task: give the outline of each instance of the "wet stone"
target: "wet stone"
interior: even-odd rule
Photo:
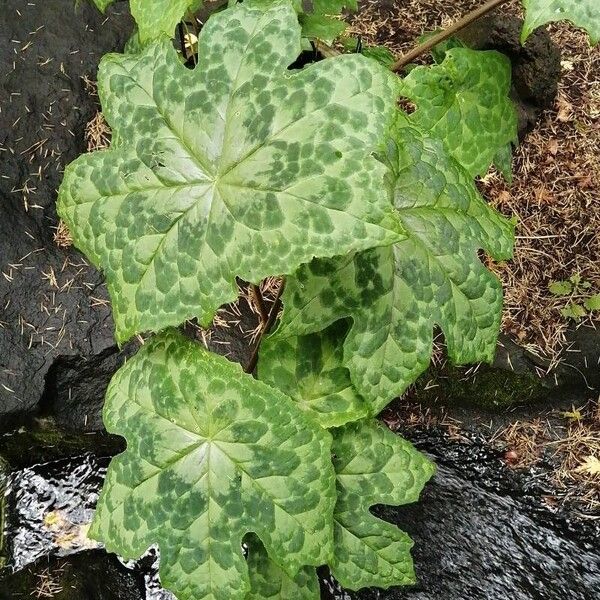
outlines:
[[[89,3],[70,0],[2,0],[0,15],[0,150],[0,203],[2,207],[0,222],[0,302],[2,308],[0,344],[0,433],[19,425],[38,412],[45,392],[46,378],[53,364],[61,357],[76,357],[92,366],[96,357],[114,346],[113,325],[102,276],[72,247],[59,246],[54,239],[58,222],[55,206],[56,195],[65,165],[86,151],[85,127],[98,110],[98,100],[90,83],[95,80],[99,61],[105,53],[122,49],[131,32],[132,24],[126,3],[116,3],[104,16]],[[102,400],[103,390],[101,381],[96,387],[98,399]]]
[[[17,573],[0,577],[0,600],[17,600],[35,598],[51,598],[55,600],[141,600],[145,598],[143,579],[136,573],[128,569],[114,556],[99,550],[91,550],[65,558],[41,558],[35,563]]]
[[[431,455],[438,465],[438,473],[427,486],[419,503],[403,507],[374,507],[374,514],[406,530],[415,541],[413,553],[419,584],[411,588],[350,592],[341,590],[333,580],[322,573],[322,597],[326,600],[464,600],[468,598],[483,600],[544,598],[548,600],[596,600],[600,594],[600,524],[571,520],[568,514],[553,513],[540,502],[544,489],[532,473],[516,475],[502,463],[497,453],[476,438],[460,445],[433,431],[427,435],[413,434],[413,440],[419,448]],[[102,483],[108,460],[87,454],[13,472],[9,478],[8,515],[6,527],[10,566],[22,569],[14,575],[6,568],[2,580],[13,586],[29,586],[26,596],[34,591],[46,568],[44,556],[63,558],[70,564],[74,556],[89,556],[91,542],[85,536]],[[132,581],[143,582],[145,591],[129,591],[123,596],[75,596],[78,600],[122,598],[126,600],[173,600],[173,596],[159,587],[156,553],[151,552],[138,562],[125,564]],[[96,593],[113,593],[107,583],[101,582]],[[92,555],[111,561],[99,548]]]
[[[327,600],[464,600],[473,598],[479,600],[531,600],[538,597],[547,600],[597,600],[600,596],[600,555],[597,545],[581,543],[550,526],[544,526],[530,515],[517,499],[493,493],[465,479],[459,470],[442,466],[431,484],[427,487],[419,504],[401,508],[381,507],[374,511],[380,517],[395,523],[408,532],[416,543],[413,552],[419,584],[412,588],[383,590],[363,590],[359,592],[344,592],[331,578],[324,575],[322,579],[323,598]]]

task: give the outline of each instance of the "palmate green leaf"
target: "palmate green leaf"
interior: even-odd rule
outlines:
[[[183,18],[187,11],[196,11],[202,6],[203,0],[130,0],[130,10],[139,28],[140,34],[140,41],[144,43],[160,37],[165,34],[172,36],[176,26]],[[92,0],[98,9],[105,13],[106,8],[115,2],[115,0]]]
[[[117,339],[121,342],[142,330],[158,330],[195,316],[207,325],[219,306],[237,297],[236,276],[255,283],[267,275],[289,273],[315,256],[331,256],[395,241],[399,235],[378,225],[389,205],[378,193],[386,170],[372,155],[393,117],[398,79],[372,61],[357,55],[330,58],[296,72],[286,69],[300,51],[300,29],[292,6],[279,3],[266,10],[246,2],[210,17],[199,38],[200,66],[190,71],[181,64],[169,41],[151,45],[140,54],[105,56],[100,67],[99,87],[104,113],[114,133],[112,148],[83,156],[68,167],[59,193],[58,211],[71,230],[76,245],[105,273],[113,305]]]
[[[378,411],[407,388],[427,367],[432,349],[434,325],[439,325],[445,336],[450,360],[460,364],[493,359],[495,351],[502,303],[501,283],[480,261],[476,253],[482,248],[496,259],[506,259],[512,254],[513,224],[491,209],[480,196],[469,175],[445,152],[439,140],[427,138],[400,120],[394,129],[388,152],[389,180],[396,212],[408,237],[402,242],[337,259],[315,261],[300,268],[294,277],[288,278],[284,295],[284,314],[275,337],[282,338],[321,330],[337,319],[350,317],[354,320],[344,345],[344,364],[350,369],[351,379],[359,393]]]
[[[364,420],[333,430],[333,459],[336,475],[338,497],[334,513],[334,553],[329,565],[332,573],[345,588],[355,590],[365,587],[388,587],[415,583],[415,578],[411,550],[413,543],[409,536],[394,525],[373,516],[369,509],[376,504],[399,506],[417,501],[424,485],[435,472],[435,465],[408,442],[375,421]],[[303,568],[293,580],[267,557],[267,553],[253,540],[249,546],[249,568],[253,590],[248,599],[270,598],[280,600],[317,600],[319,596],[315,568]]]
[[[402,93],[416,104],[417,109],[410,117],[411,122],[418,128],[442,140],[448,152],[473,176],[485,174],[498,153],[517,138],[517,118],[514,106],[509,97],[511,82],[511,66],[508,57],[494,51],[478,51],[465,48],[452,48],[447,50],[443,62],[437,65],[416,67],[404,78]]]
[[[300,14],[299,21],[302,27],[302,35],[307,38],[322,40],[327,43],[332,43],[335,39],[341,35],[346,28],[347,24],[343,21],[327,15],[317,14]]]
[[[343,366],[343,341],[348,329],[347,323],[339,321],[323,331],[308,335],[280,339],[276,338],[266,338],[261,345],[258,372],[259,379],[270,385],[279,389],[296,401],[302,409],[312,414],[321,425],[326,428],[340,426],[348,422],[360,419],[368,415],[370,408],[351,383],[348,369]]]
[[[202,0],[130,0],[130,10],[138,26],[140,43],[144,44],[160,37],[165,34],[172,38],[177,24],[183,19],[187,11],[194,11],[199,9],[202,4]]]
[[[342,34],[347,26],[346,22],[340,18],[335,18],[346,8],[356,11],[358,9],[357,0],[313,0],[309,10],[300,14],[299,19],[302,26],[302,33],[305,38],[318,39],[330,43]]]
[[[368,420],[350,424],[334,430],[333,461],[336,471],[338,499],[334,513],[334,557],[329,564],[332,573],[344,587],[355,590],[365,587],[387,587],[415,583],[413,563],[410,553],[413,543],[409,536],[397,527],[373,516],[369,509],[376,504],[399,506],[417,501],[424,485],[435,472],[434,464],[409,443],[375,421]],[[249,596],[252,600],[261,598],[310,600],[319,598],[315,568],[303,568],[295,579],[290,579],[272,562],[260,547],[250,543],[249,554],[249,565],[254,593]]]
[[[338,498],[334,514],[334,558],[330,565],[332,573],[344,587],[355,590],[364,587],[387,587],[414,583],[415,579],[410,550],[413,544],[409,536],[395,526],[381,520],[372,515],[369,509],[376,503],[397,506],[417,501],[424,485],[434,473],[434,465],[410,444],[375,421],[363,421],[359,423],[353,423],[334,431],[333,460],[336,472]]]
[[[130,0],[130,10],[137,24],[139,32],[139,44],[145,44],[164,35],[173,36],[176,26],[183,18],[187,11],[194,11],[200,9],[203,0]],[[92,0],[95,5],[103,12],[116,0]]]
[[[304,567],[292,578],[270,559],[264,548],[255,535],[248,538],[248,569],[250,578],[251,588],[246,600],[320,600],[320,590],[315,567]]]
[[[575,25],[588,31],[592,44],[596,44],[600,39],[600,5],[597,0],[522,0],[525,8],[525,21],[522,36],[523,43],[536,28],[547,23],[563,20],[569,20]]]
[[[111,462],[90,535],[104,542],[109,550],[129,559],[138,558],[150,545],[158,544],[161,554],[160,574],[163,585],[174,592],[179,600],[232,600],[245,598],[250,586],[241,545],[243,537],[255,531],[271,557],[292,578],[303,565],[320,565],[332,557],[332,516],[335,500],[334,474],[330,458],[331,436],[282,393],[244,374],[238,366],[171,331],[154,338],[115,375],[107,393],[104,415],[107,431],[126,437],[128,449]]]

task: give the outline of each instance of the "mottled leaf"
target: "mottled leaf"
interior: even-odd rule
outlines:
[[[351,383],[348,369],[343,366],[343,341],[348,329],[347,323],[339,321],[323,331],[307,335],[280,339],[276,337],[265,339],[261,346],[258,368],[259,379],[279,389],[296,401],[302,409],[312,414],[324,428],[336,427],[369,415],[369,408]]]
[[[177,25],[183,18],[188,10],[190,11],[197,10],[202,4],[202,0],[130,0],[130,6],[131,12],[138,26],[140,41],[143,44],[149,41],[156,39],[165,34],[172,37]]]
[[[344,587],[355,590],[364,587],[387,587],[414,583],[415,578],[410,550],[413,544],[408,535],[396,527],[373,516],[369,510],[375,503],[397,506],[417,501],[424,485],[434,473],[434,465],[410,444],[375,421],[357,422],[334,431],[333,460],[336,471],[338,495],[334,516],[334,558],[330,565],[332,573]]]
[[[319,565],[330,559],[332,547],[332,514],[335,502],[334,475],[330,457],[331,436],[310,419],[286,395],[248,376],[238,366],[171,331],[156,337],[115,374],[108,391],[103,416],[108,431],[126,438],[127,450],[111,462],[90,535],[106,544],[108,550],[131,560],[140,556],[150,545],[158,544],[161,554],[160,581],[181,600],[229,600],[245,598],[249,588],[246,562],[241,549],[242,540],[248,532],[255,532],[279,566],[293,578],[304,564]]]
[[[494,158],[493,163],[495,167],[502,175],[508,183],[512,183],[513,179],[512,167],[513,151],[513,144],[510,143],[499,149]]]
[[[593,45],[600,41],[600,5],[598,0],[522,0],[525,8],[525,21],[522,36],[523,43],[536,28],[547,23],[563,20],[569,20],[575,25],[587,30]]]
[[[313,261],[288,279],[284,295],[284,314],[276,336],[302,335],[322,329],[339,318],[352,317],[353,323],[345,342],[344,361],[350,370],[352,381],[360,394],[378,410],[404,391],[427,367],[432,349],[434,325],[439,325],[445,335],[449,356],[454,363],[467,363],[493,359],[499,327],[502,302],[501,283],[480,261],[477,254],[481,248],[497,259],[507,259],[512,253],[513,225],[489,207],[481,197],[470,177],[444,150],[440,140],[428,138],[399,121],[388,150],[389,180],[396,212],[409,239],[388,247],[379,248],[338,259]]]
[[[441,139],[449,153],[473,176],[485,174],[499,151],[517,138],[517,120],[515,108],[509,97],[511,82],[511,66],[508,57],[494,51],[478,51],[465,48],[451,48],[446,51],[444,61],[439,65],[415,67],[403,80],[404,88],[402,93],[416,104],[417,109],[410,117],[411,122],[423,131]]]
[[[296,72],[286,69],[299,53],[301,32],[291,5],[279,3],[267,10],[245,2],[210,17],[199,38],[200,65],[194,70],[184,68],[169,41],[153,44],[137,55],[110,55],[102,60],[99,75],[99,89],[105,116],[113,131],[112,148],[80,157],[66,169],[58,200],[58,211],[69,226],[76,244],[105,273],[113,305],[117,339],[122,342],[141,330],[158,330],[195,316],[207,325],[218,307],[237,296],[236,276],[256,282],[268,275],[291,272],[314,256],[330,256],[391,242],[399,236],[379,226],[388,201],[378,193],[386,169],[371,155],[387,128],[394,112],[397,78],[372,61],[357,55],[330,58]]]
[[[249,536],[248,542],[248,566],[251,588],[246,600],[319,600],[321,596],[316,572],[314,567],[304,567],[292,578],[269,558],[268,554],[256,536]]]
[[[304,4],[302,8],[309,8],[306,12],[301,11],[299,18],[302,28],[302,33],[304,37],[315,39],[319,39],[329,43],[336,39],[345,29],[347,25],[345,21],[340,18],[335,18],[346,8],[353,10],[357,10],[357,0],[314,0],[308,5]]]
[[[139,43],[145,44],[164,35],[173,36],[176,27],[188,11],[198,10],[202,4],[202,0],[130,0],[130,9],[139,29]],[[103,11],[116,0],[92,0],[99,9]]]

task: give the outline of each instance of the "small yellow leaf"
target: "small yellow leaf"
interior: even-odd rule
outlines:
[[[44,516],[44,524],[47,528],[52,529],[59,529],[64,526],[65,522],[64,518],[59,511],[51,511]]]
[[[583,462],[575,471],[579,473],[586,473],[595,476],[600,475],[600,459],[592,455],[588,455]]]
[[[580,410],[573,407],[571,411],[566,411],[561,413],[562,418],[570,419],[576,421],[581,421],[583,417],[582,414]]]

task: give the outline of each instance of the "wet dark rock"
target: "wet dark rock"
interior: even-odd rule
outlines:
[[[496,495],[468,482],[454,469],[441,467],[434,480],[426,490],[419,504],[401,509],[381,508],[376,511],[379,516],[395,523],[410,533],[416,543],[413,552],[419,584],[412,589],[393,589],[386,591],[364,590],[358,593],[341,592],[332,581],[324,582],[324,599],[435,600],[464,600],[470,598],[481,600],[497,600],[502,597],[517,600],[531,600],[538,597],[547,600],[596,600],[600,593],[600,555],[596,549],[585,546],[533,520],[515,498]]]
[[[600,329],[586,325],[570,329],[566,334],[566,341],[559,363],[552,368],[550,360],[540,357],[515,343],[506,336],[501,336],[499,347],[492,367],[518,375],[535,377],[539,383],[538,395],[554,397],[581,396],[600,390]],[[541,378],[539,373],[548,373]]]
[[[12,471],[9,475],[6,485],[6,514],[5,527],[6,537],[5,550],[8,568],[19,570],[47,555],[66,556],[93,548],[98,545],[87,538],[87,529],[91,521],[109,460],[89,453]]]
[[[121,367],[125,360],[137,351],[139,343],[131,342],[121,352],[115,345],[92,357],[72,356],[58,356],[47,373],[44,396],[40,404],[41,414],[52,415],[59,427],[66,431],[87,432],[95,432],[104,431],[102,416],[105,392],[114,373]]]
[[[125,568],[116,557],[100,550],[92,550],[65,558],[42,558],[25,569],[14,574],[0,575],[0,600],[12,600],[29,599],[33,597],[50,597],[54,600],[143,600],[145,596],[143,579],[130,570]],[[38,594],[40,590],[47,595]]]
[[[53,419],[35,419],[27,428],[23,427],[16,431],[0,435],[0,473],[3,463],[13,470],[26,468],[84,454],[88,452],[94,452],[99,456],[113,456],[125,450],[125,440],[119,436],[110,435],[104,431],[90,432],[86,433],[70,432],[58,427]]]
[[[60,249],[53,240],[57,219],[54,205],[64,166],[85,151],[84,128],[98,108],[84,79],[95,80],[99,59],[107,52],[121,49],[130,34],[131,26],[126,4],[118,3],[104,17],[86,1],[76,8],[73,0],[4,0],[0,14],[0,97],[3,101],[0,116],[0,199],[1,207],[0,234],[0,303],[2,307],[0,337],[0,431],[9,429],[38,408],[49,369],[59,357],[78,357],[83,360],[98,356],[114,345],[113,327],[102,278],[74,249]]]
[[[536,473],[514,472],[501,461],[498,452],[488,446],[483,439],[472,436],[458,443],[439,430],[421,432],[411,429],[404,432],[419,448],[432,456],[438,465],[438,473],[427,486],[419,503],[399,508],[379,506],[373,510],[380,517],[396,524],[410,534],[416,543],[413,552],[419,584],[411,588],[382,590],[363,590],[357,593],[343,591],[330,579],[323,578],[323,599],[451,600],[495,600],[499,598],[559,600],[595,600],[600,592],[600,522],[573,519],[567,511],[549,510],[541,499],[546,490]],[[37,557],[78,552],[77,547],[66,548],[57,544],[64,531],[49,527],[48,514],[59,515],[63,525],[84,527],[89,521],[106,470],[107,460],[89,454],[14,472],[10,479],[8,537],[12,555],[9,564],[27,568],[28,573],[44,573],[45,563],[33,562]],[[150,555],[132,567],[133,574],[146,580],[147,592],[122,598],[136,600],[167,598],[158,589],[154,562]],[[106,593],[107,583],[101,583],[96,593]],[[5,573],[4,581],[22,581]],[[99,550],[94,556],[103,557]]]
[[[475,439],[462,444],[450,443],[442,434],[430,433],[424,436],[414,431],[408,432],[419,448],[433,455],[439,471],[426,487],[419,503],[399,508],[380,506],[373,511],[379,517],[394,523],[409,533],[415,542],[413,552],[418,584],[412,587],[381,590],[344,591],[324,572],[322,580],[323,598],[327,600],[440,600],[497,600],[501,598],[524,600],[539,598],[546,600],[594,600],[600,596],[600,527],[592,522],[573,521],[567,513],[551,512],[541,503],[544,487],[532,473],[516,473],[503,465],[496,453]]]
[[[561,72],[561,55],[560,50],[553,41],[545,28],[539,28],[530,36],[523,47],[520,42],[520,37],[523,21],[514,16],[497,11],[478,20],[457,34],[458,38],[470,47],[479,50],[496,50],[508,56],[512,64],[513,88],[512,95],[517,107],[519,119],[519,134],[520,138],[533,129],[542,111],[553,106],[558,92],[558,83]]]
[[[456,416],[471,421],[474,409],[483,414],[499,416],[511,407],[543,403],[545,408],[569,408],[572,404],[591,397],[600,390],[600,329],[588,326],[570,330],[566,335],[567,341],[561,359],[557,365],[552,365],[550,360],[539,356],[519,345],[505,335],[500,336],[493,364],[480,364],[475,368],[471,365],[455,367],[446,363],[443,367],[431,366],[415,383],[410,394],[410,399],[427,404],[435,404],[439,401],[445,401],[452,406]]]

